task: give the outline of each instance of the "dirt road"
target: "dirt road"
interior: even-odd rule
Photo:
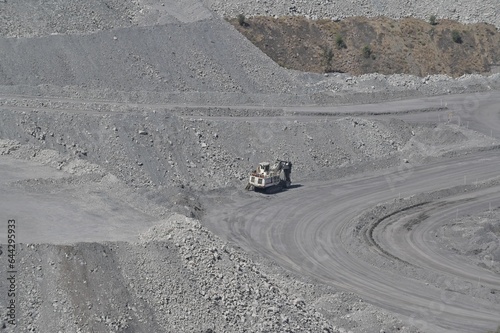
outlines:
[[[500,277],[487,268],[468,265],[441,244],[436,228],[456,217],[500,206],[500,186],[496,183],[487,186],[478,184],[499,175],[500,156],[496,150],[433,162],[423,166],[404,166],[390,171],[360,175],[353,178],[324,182],[302,182],[299,187],[271,196],[253,193],[235,193],[227,204],[210,212],[204,221],[214,231],[246,249],[266,255],[296,273],[311,276],[326,284],[357,293],[371,302],[407,317],[409,323],[426,331],[441,332],[483,332],[498,325],[500,309]],[[469,126],[490,135],[498,135],[500,106],[497,94],[486,96],[456,96],[450,99],[430,99],[420,104],[447,103],[452,114],[450,120],[469,121]],[[390,206],[381,208],[377,219],[364,221],[358,217],[378,204],[398,202],[419,194],[423,201],[411,209],[404,208],[404,203],[392,213]],[[400,116],[412,121],[430,120],[426,113],[408,113]],[[450,188],[435,195],[421,194]],[[379,105],[372,106],[372,110],[383,111]],[[409,107],[400,101],[400,110]],[[321,111],[339,112],[341,108]],[[362,106],[358,108],[370,110],[370,106]],[[419,102],[409,101],[413,106]],[[307,112],[319,110],[311,108]]]
[[[217,234],[249,251],[267,256],[289,270],[340,290],[352,292],[361,298],[401,316],[407,327],[425,332],[483,332],[497,327],[500,308],[500,278],[491,265],[499,266],[495,252],[477,252],[481,264],[473,264],[452,248],[442,228],[465,214],[480,213],[500,206],[500,183],[488,181],[498,176],[499,155],[494,140],[468,139],[466,127],[496,138],[500,137],[499,115],[500,93],[485,93],[409,100],[369,105],[272,109],[274,115],[266,114],[268,110],[240,109],[187,110],[187,115],[169,105],[169,110],[154,112],[155,105],[122,111],[121,106],[108,104],[101,113],[92,110],[103,105],[74,106],[71,101],[57,101],[64,112],[56,108],[31,113],[28,108],[39,102],[25,99],[26,105],[4,113],[3,132],[8,140],[21,139],[50,149],[39,150],[18,144],[11,147],[13,156],[0,156],[0,212],[17,220],[19,243],[72,244],[79,242],[136,241],[137,235],[166,217],[168,200],[188,214],[190,207],[202,211],[195,196],[190,196],[172,185],[221,180],[238,178],[227,175],[227,168],[218,173],[210,173],[215,167],[232,165],[235,173],[243,172],[251,158],[262,156],[262,146],[283,142],[275,149],[281,153],[294,147],[298,151],[292,179],[299,182],[288,191],[269,196],[257,193],[222,189],[197,193],[201,197],[220,196],[203,217],[202,222]],[[348,148],[361,141],[373,155],[383,154],[403,164],[391,169],[373,164],[377,158],[359,153],[345,154],[353,171],[322,181],[305,180],[316,176],[306,169],[317,161],[310,156],[334,147],[331,141],[339,142],[339,147]],[[134,180],[139,177],[157,184],[164,182],[172,186],[148,191]],[[408,149],[419,149],[423,157],[393,154]],[[377,122],[362,118],[386,119],[395,117],[406,122]],[[324,157],[322,161],[340,156],[337,150]],[[342,172],[331,166],[321,170],[325,173]],[[448,144],[454,147],[446,154],[440,149]],[[85,158],[69,157],[85,151]],[[6,228],[2,228],[0,238],[6,240]],[[71,131],[76,125],[79,129],[77,137]],[[363,327],[373,328],[368,318]],[[407,123],[430,123],[421,127]],[[330,122],[322,120],[329,118],[344,118]],[[200,160],[209,151],[212,158]],[[206,273],[202,272],[199,279],[206,280]],[[160,270],[162,277],[171,272]],[[23,155],[28,161],[14,157]]]

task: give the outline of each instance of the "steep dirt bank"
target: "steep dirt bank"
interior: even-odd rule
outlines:
[[[184,108],[169,109],[149,107],[139,108],[131,112],[82,112],[77,110],[84,105],[74,104],[74,110],[56,111],[45,108],[32,111],[3,109],[1,117],[0,137],[11,140],[7,142],[3,152],[15,156],[33,159],[44,159],[43,149],[56,151],[62,155],[46,154],[48,162],[60,169],[67,170],[78,169],[72,161],[76,159],[89,162],[93,169],[96,165],[103,172],[109,172],[128,185],[138,188],[157,186],[167,189],[189,188],[195,191],[205,191],[233,185],[242,186],[249,170],[262,160],[273,161],[277,158],[287,158],[294,162],[295,180],[328,177],[334,167],[337,177],[343,168],[360,167],[365,164],[382,168],[398,165],[404,160],[413,163],[421,163],[426,157],[436,157],[449,151],[454,151],[495,144],[495,140],[456,125],[446,124],[447,110],[435,110],[442,115],[437,124],[425,125],[416,125],[397,120],[371,120],[354,117],[332,118],[327,116],[292,120],[284,115],[284,110],[274,109],[265,111],[239,110],[235,113],[227,109],[212,108],[207,110]],[[235,116],[246,112],[249,117],[241,118]],[[201,113],[206,116],[195,116]]]
[[[449,20],[437,20],[435,26],[426,21],[410,18],[395,20],[383,17],[372,18],[354,17],[340,21],[322,20],[310,20],[303,17],[252,17],[245,20],[245,24],[240,25],[237,19],[229,20],[238,30],[275,61],[284,67],[303,71],[320,72],[345,72],[353,74],[377,73],[390,74],[403,73],[421,76],[436,74],[447,74],[455,77],[471,73],[489,73],[494,65],[500,64],[500,34],[494,26],[484,23],[467,25]]]

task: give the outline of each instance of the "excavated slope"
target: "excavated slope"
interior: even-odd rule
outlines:
[[[31,38],[0,38],[0,48],[2,55],[0,62],[0,84],[9,86],[24,85],[36,86],[49,84],[61,87],[74,86],[84,89],[110,89],[122,91],[141,90],[169,92],[229,92],[252,93],[258,92],[277,93],[287,92],[296,88],[295,80],[226,23],[220,20],[211,19],[189,23],[160,25],[152,27],[135,27],[99,32],[89,35],[60,35]]]

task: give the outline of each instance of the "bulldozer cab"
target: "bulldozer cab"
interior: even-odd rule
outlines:
[[[268,162],[262,162],[258,164],[257,170],[252,171],[249,176],[249,180],[246,189],[248,190],[252,189],[258,191],[268,191],[265,193],[270,193],[269,191],[286,188],[290,186],[291,182],[290,176],[292,167],[292,163],[289,161],[285,161],[277,160],[275,164],[272,165]]]
[[[270,164],[267,162],[263,162],[259,164],[259,173],[267,173],[265,174],[269,173],[270,169]]]

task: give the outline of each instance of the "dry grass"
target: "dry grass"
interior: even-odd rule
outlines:
[[[229,20],[238,30],[275,61],[284,67],[298,70],[314,72],[336,71],[357,74],[376,72],[385,74],[404,73],[422,76],[430,74],[447,74],[455,77],[470,73],[489,73],[491,64],[500,64],[500,34],[494,26],[482,23],[480,24],[466,25],[450,20],[438,20],[434,26],[426,21],[410,18],[395,20],[382,17],[372,18],[356,17],[337,22],[326,20],[309,20],[299,17],[284,17],[275,19],[268,17],[247,18],[247,26],[242,28],[236,19]],[[326,64],[324,58],[325,47],[334,51],[330,61]],[[370,45],[371,53],[368,58],[363,50],[366,45]],[[456,33],[460,35],[461,43],[456,42]],[[339,47],[339,35],[342,40],[342,47]]]

